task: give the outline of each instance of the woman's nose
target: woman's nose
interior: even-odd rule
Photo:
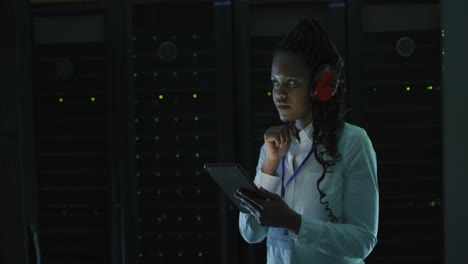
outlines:
[[[274,88],[274,93],[276,97],[280,98],[284,98],[288,95],[287,94],[286,90],[284,86],[281,85],[276,88]]]

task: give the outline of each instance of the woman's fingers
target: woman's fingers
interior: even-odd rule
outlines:
[[[283,147],[288,144],[293,140],[296,138],[295,132],[294,129],[288,126],[284,126],[280,128],[272,131],[268,131],[265,136],[265,140],[269,142],[274,142],[276,147]]]
[[[281,141],[279,137],[274,133],[272,132],[268,132],[270,133],[265,134],[265,140],[269,142],[274,143],[275,147],[279,147],[281,142],[279,141]]]
[[[241,206],[244,208],[251,214],[257,217],[258,219],[260,216],[260,212],[251,207],[252,206],[247,203],[243,203],[242,201]]]
[[[247,204],[256,210],[263,210],[264,206],[263,208],[262,202],[258,200],[258,198],[244,191],[244,192],[237,191],[235,194],[235,197],[239,199],[242,202]]]

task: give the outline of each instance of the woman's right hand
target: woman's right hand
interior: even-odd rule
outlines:
[[[277,126],[271,127],[265,132],[264,136],[264,140],[266,148],[266,155],[263,168],[263,172],[269,174],[273,175],[280,161],[283,157],[288,151],[291,143],[293,140],[297,139],[297,129],[295,126],[295,122],[291,122],[287,125]]]

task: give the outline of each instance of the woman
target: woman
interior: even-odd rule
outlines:
[[[362,263],[377,243],[378,217],[378,188],[376,162],[376,156],[369,138],[363,129],[345,122],[344,100],[345,86],[343,82],[343,63],[338,53],[318,21],[309,17],[300,18],[292,30],[281,41],[274,52],[271,74],[273,86],[273,99],[281,119],[287,125],[271,127],[265,132],[254,182],[260,189],[260,193],[253,193],[247,190],[241,189],[235,195],[251,214],[240,213],[239,220],[240,233],[248,243],[260,243],[267,237],[267,263],[308,263],[327,264]]]

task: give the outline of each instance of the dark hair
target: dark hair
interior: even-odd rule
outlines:
[[[345,121],[345,107],[344,102],[345,84],[342,82],[333,98],[327,102],[312,101],[313,127],[313,131],[312,135],[314,143],[317,147],[314,153],[316,160],[323,166],[323,172],[321,176],[317,181],[317,188],[320,194],[320,203],[325,205],[325,211],[327,211],[329,219],[334,223],[338,220],[329,207],[329,201],[322,201],[326,195],[320,188],[320,184],[325,177],[326,173],[334,172],[329,169],[335,165],[342,157],[338,150],[338,140]],[[293,29],[286,35],[282,39],[278,44],[273,53],[273,59],[278,53],[285,52],[289,52],[299,55],[305,59],[306,65],[313,69],[311,78],[322,64],[336,65],[338,61],[339,57],[333,45],[319,22],[311,17],[302,17],[297,22]],[[323,145],[325,150],[319,151],[319,145]]]

